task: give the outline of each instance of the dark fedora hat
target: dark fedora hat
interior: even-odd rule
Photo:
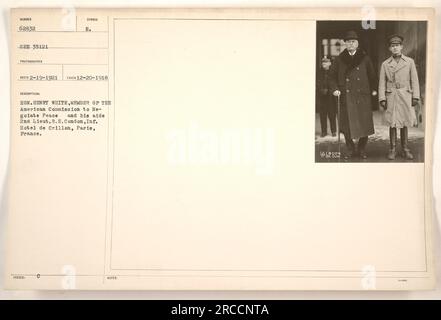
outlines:
[[[359,40],[357,33],[355,31],[351,30],[351,31],[346,32],[344,39],[344,41],[351,40]]]
[[[402,44],[404,40],[405,39],[401,36],[397,34],[394,34],[388,37],[388,41],[389,45],[392,44]]]

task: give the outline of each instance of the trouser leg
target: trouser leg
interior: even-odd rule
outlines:
[[[321,135],[324,136],[327,134],[327,107],[325,103],[325,99],[322,98],[320,102],[320,115],[321,131]]]
[[[334,134],[336,133],[336,129],[337,113],[335,105],[331,102],[333,102],[331,97],[329,100],[330,102],[328,110],[328,115],[330,122],[331,130],[332,134]]]
[[[368,137],[367,136],[359,138],[358,145],[359,150],[363,150],[364,151],[368,141]]]
[[[405,157],[407,159],[411,160],[414,158],[412,153],[411,153],[409,148],[408,145],[408,128],[406,127],[404,127],[400,129],[400,136],[402,151],[403,157]]]
[[[390,160],[394,160],[396,156],[396,149],[397,135],[397,131],[396,127],[390,127],[389,130],[390,143],[390,147],[388,155],[388,159]]]
[[[343,132],[344,137],[346,146],[347,148],[347,152],[348,153],[344,154],[344,158],[347,159],[352,158],[355,154],[356,150],[355,149],[355,144],[351,137],[349,133]]]
[[[359,138],[358,144],[358,148],[360,156],[363,159],[367,159],[367,155],[365,151],[366,146],[368,142],[368,137],[367,136]]]
[[[345,133],[343,133],[345,139],[345,143],[349,150],[350,149],[355,149],[355,144],[353,140],[350,135],[351,134]]]

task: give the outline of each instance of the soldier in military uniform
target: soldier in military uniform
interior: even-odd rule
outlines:
[[[336,59],[331,69],[331,89],[334,96],[340,96],[341,105],[340,116],[340,129],[343,133],[348,151],[344,156],[345,160],[358,154],[363,159],[367,159],[367,154],[365,150],[368,140],[368,136],[374,133],[373,117],[372,112],[372,97],[377,95],[376,89],[378,84],[373,65],[368,55],[362,50],[358,48],[358,37],[357,33],[353,31],[348,31],[344,38],[346,47]],[[359,138],[357,147],[352,139]]]
[[[393,35],[388,38],[389,46],[392,55],[382,63],[380,72],[379,89],[379,96],[380,104],[385,110],[385,119],[389,126],[390,148],[387,156],[389,160],[394,160],[396,156],[397,128],[400,128],[400,135],[402,155],[405,159],[413,160],[413,155],[408,146],[408,127],[417,124],[417,120],[414,108],[418,103],[420,98],[419,82],[415,64],[413,59],[402,54],[403,44],[403,37],[399,35]]]
[[[320,116],[321,128],[321,137],[325,137],[327,134],[327,122],[329,117],[332,136],[336,136],[336,107],[330,88],[330,79],[329,75],[330,71],[331,61],[327,56],[322,59],[322,67],[319,71],[317,82],[317,98]]]

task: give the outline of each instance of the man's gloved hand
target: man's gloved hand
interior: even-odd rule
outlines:
[[[416,98],[412,98],[412,106],[414,106],[418,105],[419,101],[420,100]]]
[[[377,91],[373,90],[372,92],[372,96],[376,96],[377,95]]]
[[[335,90],[333,93],[334,96],[340,96],[341,94],[342,93],[338,90]]]
[[[384,100],[380,101],[381,108],[382,107],[383,107],[385,111],[387,108],[387,104],[386,100]]]

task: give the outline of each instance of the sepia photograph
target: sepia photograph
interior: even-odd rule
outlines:
[[[316,64],[316,91],[315,156],[316,162],[424,162],[425,99],[426,51],[427,21],[375,21],[369,24],[364,21],[317,21]]]
[[[121,7],[113,8],[10,8],[9,21],[2,24],[8,37],[7,59],[4,63],[8,95],[2,106],[9,124],[5,162],[1,220],[0,249],[0,297],[17,298],[14,292],[31,292],[27,297],[39,297],[38,292],[73,292],[64,298],[81,297],[81,291],[106,296],[178,293],[217,292],[278,294],[283,300],[293,291],[327,295],[357,298],[368,297],[423,297],[409,291],[437,290],[425,297],[441,296],[438,269],[440,225],[434,214],[436,187],[435,147],[441,147],[434,139],[435,121],[438,80],[436,16],[434,8],[364,6],[360,7],[148,8]],[[167,316],[215,314],[219,308],[168,303]],[[227,304],[217,314],[267,314],[262,305]]]

